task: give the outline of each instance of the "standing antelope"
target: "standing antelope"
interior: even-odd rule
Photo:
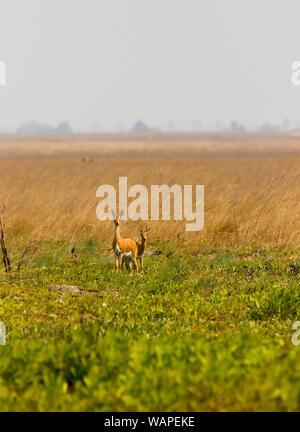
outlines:
[[[143,265],[143,260],[146,248],[147,239],[149,234],[150,228],[149,230],[147,226],[145,228],[141,227],[140,228],[141,241],[134,240],[137,246],[138,251],[137,255],[138,261],[139,259],[141,271],[142,271],[144,270]],[[124,258],[122,262],[122,268],[125,260],[126,267],[128,271],[130,268],[130,260],[126,257],[124,255]]]
[[[134,269],[136,273],[138,270],[137,262],[138,248],[136,243],[133,239],[129,238],[121,238],[120,231],[119,216],[112,212],[114,218],[115,230],[115,235],[112,246],[115,256],[115,270],[117,271],[121,270],[123,258],[125,255],[126,259],[132,260],[134,264]],[[122,217],[125,212],[121,211],[120,216]]]

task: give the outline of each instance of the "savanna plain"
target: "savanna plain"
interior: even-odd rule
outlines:
[[[5,224],[3,232],[12,271],[6,272],[1,260],[0,277],[0,320],[6,325],[6,345],[0,346],[0,411],[300,411],[300,347],[292,344],[292,324],[299,320],[300,290],[300,136],[290,134],[148,135],[82,135],[35,137],[6,135],[0,136],[0,203]],[[143,273],[115,272],[111,245],[114,235],[113,221],[100,222],[95,215],[98,199],[95,192],[100,185],[111,184],[118,188],[118,178],[128,176],[128,185],[141,184],[150,189],[150,185],[205,185],[205,225],[201,232],[185,232],[185,221],[146,221],[150,231]],[[121,221],[121,235],[138,238],[141,222]],[[81,292],[63,292],[51,290],[52,285],[78,286]]]

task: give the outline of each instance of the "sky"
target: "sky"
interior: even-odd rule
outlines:
[[[109,131],[131,127],[139,118],[151,126],[164,128],[172,122],[180,129],[186,130],[200,123],[205,129],[219,124],[228,124],[233,120],[249,125],[254,125],[266,122],[280,124],[288,117],[295,126],[300,126],[300,88],[291,84],[291,64],[300,59],[300,0],[64,0],[0,0],[0,60],[6,64],[7,86],[0,86],[0,127],[14,127],[32,120],[53,125],[67,120],[76,131],[94,130]]]

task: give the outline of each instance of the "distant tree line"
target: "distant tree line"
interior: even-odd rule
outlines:
[[[165,127],[159,128],[148,126],[143,120],[137,120],[131,129],[122,128],[122,132],[126,132],[126,131],[137,134],[142,134],[162,132],[178,132],[182,131],[201,132],[235,132],[240,133],[249,131],[250,132],[272,132],[287,131],[292,129],[290,121],[286,119],[280,124],[266,122],[262,124],[250,125],[244,125],[244,124],[234,120],[227,125],[217,122],[214,127],[206,127],[199,121],[195,120],[191,123],[191,127],[188,129],[177,127],[175,123],[170,121]],[[20,134],[66,134],[73,133],[73,130],[68,122],[62,122],[55,126],[50,125],[46,123],[43,124],[35,121],[31,121],[23,124],[15,130],[11,128],[5,127],[0,128],[0,133],[11,132],[16,132]],[[98,132],[97,128],[93,125],[89,132],[92,133]]]
[[[58,133],[65,134],[73,132],[68,122],[64,122],[60,123],[56,126],[51,126],[47,124],[42,124],[32,121],[34,122],[29,122],[22,125],[17,129],[17,133],[24,134],[33,134],[38,133],[42,134],[47,133]]]

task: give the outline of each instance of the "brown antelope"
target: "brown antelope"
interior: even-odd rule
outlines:
[[[112,212],[114,218],[115,230],[115,235],[112,246],[115,256],[115,270],[117,271],[121,270],[122,266],[123,259],[124,255],[128,260],[132,260],[134,264],[134,269],[136,273],[138,271],[137,258],[138,252],[138,248],[136,243],[133,239],[129,238],[122,238],[120,234],[120,229],[119,216]],[[122,217],[125,212],[121,211],[120,216]]]
[[[146,248],[147,239],[149,234],[150,228],[149,230],[147,226],[145,228],[141,227],[140,228],[141,241],[136,241],[138,240],[132,239],[135,241],[138,250],[137,257],[140,263],[140,268],[142,272],[144,270],[143,265],[143,260]],[[125,255],[122,264],[122,268],[123,266],[124,261],[125,262],[127,270],[131,269],[130,268],[130,261]]]

